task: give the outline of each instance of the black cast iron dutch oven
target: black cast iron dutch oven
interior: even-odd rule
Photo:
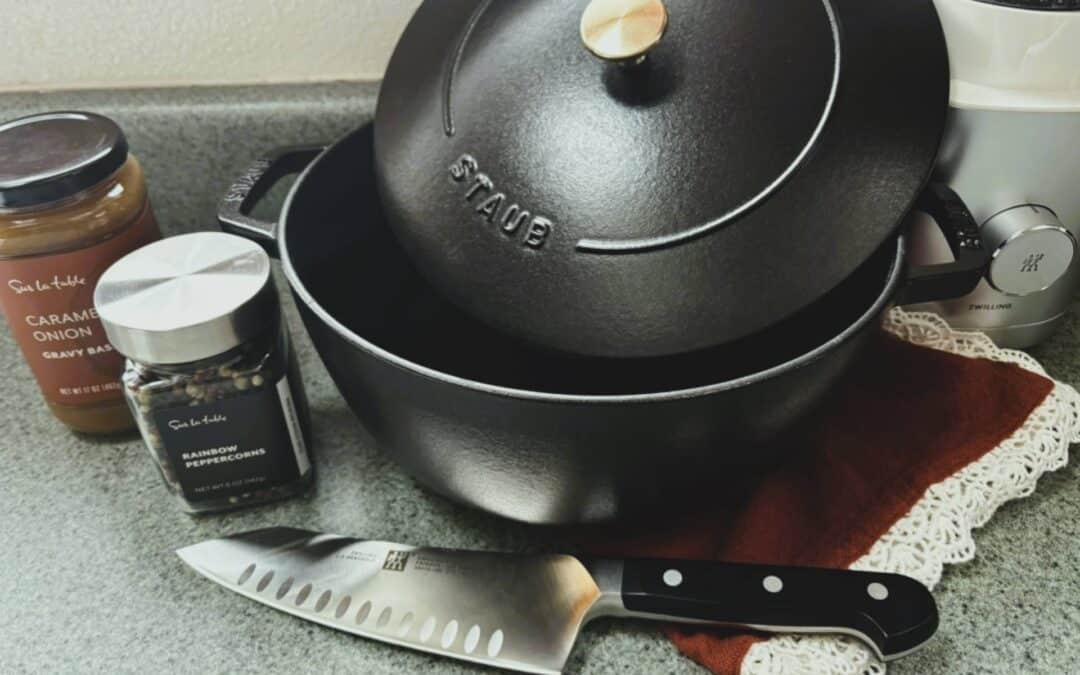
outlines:
[[[614,520],[676,508],[688,494],[715,496],[745,480],[746,472],[773,460],[789,446],[776,440],[809,414],[839,378],[857,363],[862,346],[875,334],[881,315],[905,285],[904,240],[898,236],[872,254],[847,280],[808,308],[749,338],[686,355],[631,360],[577,357],[532,347],[487,326],[442,297],[420,273],[389,229],[375,184],[372,126],[364,126],[326,151],[290,150],[255,164],[227,194],[220,219],[224,229],[256,239],[278,254],[312,341],[347,402],[383,449],[429,487],[461,502],[518,520],[549,523]],[[281,175],[302,170],[277,223],[260,221],[247,214]],[[919,270],[914,286],[924,288],[932,273]]]
[[[388,67],[376,115],[375,171],[388,220],[411,260],[433,285],[468,313],[524,341],[572,353],[608,357],[653,357],[694,351],[739,340],[775,326],[826,296],[880,250],[895,247],[897,228],[915,203],[935,163],[947,113],[950,74],[943,31],[931,0],[429,0],[415,13]],[[960,295],[978,282],[982,261],[974,222],[950,228],[957,263],[935,270],[932,294]]]

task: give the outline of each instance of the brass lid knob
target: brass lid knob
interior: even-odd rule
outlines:
[[[592,0],[584,12],[581,23],[581,37],[588,50],[602,59],[613,61],[631,61],[640,59],[662,39],[668,24],[668,13],[662,0]]]

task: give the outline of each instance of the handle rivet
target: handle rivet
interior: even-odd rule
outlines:
[[[774,594],[782,591],[784,585],[782,579],[775,575],[771,575],[764,578],[762,584],[766,591]]]
[[[875,582],[868,585],[867,590],[868,595],[873,599],[878,601],[882,601],[888,598],[889,594],[888,588],[885,585]]]
[[[676,569],[670,569],[665,571],[662,578],[664,583],[668,586],[674,588],[680,586],[683,582],[684,579],[682,573]]]

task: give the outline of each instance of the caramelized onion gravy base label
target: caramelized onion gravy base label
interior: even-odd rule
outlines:
[[[0,260],[0,306],[13,335],[47,399],[56,404],[76,406],[121,399],[120,379],[124,359],[108,342],[93,303],[94,289],[100,277],[111,264],[128,253],[160,238],[158,226],[149,205],[138,220],[118,234],[96,245],[70,252]]]

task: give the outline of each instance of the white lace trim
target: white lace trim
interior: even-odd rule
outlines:
[[[1070,444],[1080,442],[1080,396],[1073,387],[1057,382],[1051,393],[1014,434],[981,459],[942,482],[929,488],[924,497],[873,546],[869,553],[852,565],[853,569],[907,574],[932,588],[940,581],[944,565],[971,561],[976,553],[973,530],[986,524],[1000,506],[1009,501],[1031,495],[1042,474],[1062,468],[1067,464]],[[851,638],[824,636],[778,636],[753,646],[744,659],[741,675],[883,675],[887,669],[865,646]],[[999,348],[984,334],[953,331],[939,316],[925,313],[908,313],[896,308],[888,316],[884,328],[908,342],[953,353],[1014,364],[1046,377],[1043,367],[1027,353]]]

